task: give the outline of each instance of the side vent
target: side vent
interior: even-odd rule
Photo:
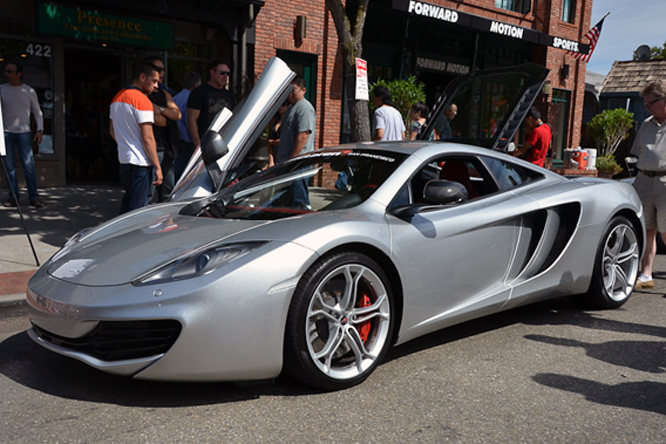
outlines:
[[[523,216],[522,230],[515,258],[515,262],[509,271],[508,280],[519,279],[523,280],[528,279],[545,271],[559,258],[572,237],[580,218],[581,206],[577,203],[573,203],[542,210]]]
[[[558,214],[560,222],[555,239],[551,247],[549,254],[537,273],[538,274],[544,271],[551,266],[562,253],[572,237],[580,219],[581,207],[580,203],[571,203],[549,210]]]

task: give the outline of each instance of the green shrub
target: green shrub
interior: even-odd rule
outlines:
[[[611,173],[616,174],[623,170],[622,168],[616,160],[614,154],[608,153],[597,157],[596,162],[596,166],[597,170],[604,171],[613,172]]]
[[[587,124],[587,128],[590,135],[594,140],[597,148],[601,155],[614,153],[622,140],[626,139],[633,124],[633,118],[634,114],[623,109],[619,108],[611,110],[605,110],[601,113],[597,115]]]
[[[388,88],[391,93],[393,106],[400,112],[407,127],[409,122],[409,115],[412,105],[419,102],[425,103],[426,98],[425,89],[425,85],[414,76],[410,76],[404,80],[399,79],[388,81],[380,79],[372,85],[372,90],[378,86],[384,86]],[[371,116],[373,114],[374,108],[371,100],[369,103]]]

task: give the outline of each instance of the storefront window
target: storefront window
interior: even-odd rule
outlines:
[[[525,14],[531,11],[531,0],[496,0],[495,3],[496,7],[507,10],[518,12]]]
[[[22,40],[1,37],[0,42],[0,68],[4,69],[5,65],[9,63],[16,63],[23,67],[23,82],[31,87],[36,91],[44,119],[44,129],[42,141],[39,147],[35,147],[35,156],[52,156],[56,154],[56,148],[54,142],[54,127],[53,123],[54,115],[54,93],[52,73],[52,46],[48,43],[36,39]],[[31,129],[36,132],[34,120]],[[4,84],[7,80],[3,78],[0,82]]]
[[[568,23],[574,23],[575,13],[575,0],[563,0],[562,7],[562,15],[561,20]]]

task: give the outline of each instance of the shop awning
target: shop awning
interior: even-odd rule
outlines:
[[[494,34],[535,44],[563,49],[569,51],[587,54],[589,50],[589,45],[568,39],[549,35],[530,28],[526,28],[512,24],[467,13],[417,0],[393,0],[393,9],[410,15],[439,21],[469,28],[485,33]]]

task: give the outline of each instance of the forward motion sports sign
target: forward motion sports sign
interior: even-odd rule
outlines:
[[[503,22],[454,10],[437,5],[415,0],[393,0],[393,9],[416,16],[454,24],[474,29],[479,31],[503,36],[545,46],[549,46],[583,54],[587,54],[589,50],[589,45],[566,39],[542,33],[530,28],[526,28]]]

